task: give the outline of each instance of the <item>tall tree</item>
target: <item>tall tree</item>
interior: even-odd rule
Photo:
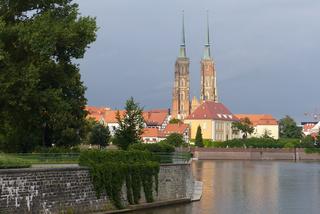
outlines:
[[[101,147],[106,147],[109,143],[111,137],[110,133],[109,128],[99,123],[96,123],[93,127],[90,134],[90,141],[89,139],[90,144],[97,145],[98,145]]]
[[[85,88],[81,80],[78,65],[74,63],[74,59],[82,58],[89,44],[95,41],[97,29],[95,19],[88,17],[80,17],[78,11],[78,5],[69,0],[35,0],[13,1],[0,0],[0,113],[0,128],[0,138],[3,149],[17,151],[30,151],[35,145],[43,145],[49,147],[53,144],[67,146],[79,143],[81,138],[82,129],[86,115],[85,107],[86,101],[84,96]]]
[[[202,132],[200,125],[199,125],[197,129],[195,140],[195,146],[200,147],[204,147],[203,141]]]
[[[280,137],[283,138],[301,138],[302,134],[302,128],[297,126],[296,121],[295,123],[294,119],[287,115],[279,121]]]
[[[234,122],[233,121],[232,128],[235,133],[239,133],[240,130],[243,135],[242,138],[245,139],[247,138],[248,134],[252,134],[254,132],[254,128],[252,123],[249,118],[246,117],[241,119],[238,121]]]
[[[173,133],[168,136],[167,137],[165,141],[170,144],[176,147],[180,147],[185,145],[185,143],[184,139],[182,135],[177,133]]]
[[[133,97],[129,98],[126,102],[125,112],[123,116],[121,116],[118,110],[116,117],[119,127],[116,131],[114,141],[116,145],[125,150],[127,149],[130,144],[137,143],[141,140],[141,135],[143,132],[143,130],[145,122],[142,114],[144,109],[140,107],[139,104],[134,101]]]

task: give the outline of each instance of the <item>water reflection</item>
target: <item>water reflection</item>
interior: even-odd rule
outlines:
[[[275,213],[293,214],[297,213],[320,213],[320,163],[316,162],[302,162],[296,163],[292,162],[260,161],[198,161],[193,163],[193,172],[197,180],[201,180],[204,184],[203,195],[201,201],[190,204],[167,207],[141,211],[131,213],[138,214],[196,214],[235,213],[239,214],[256,213],[266,214]]]

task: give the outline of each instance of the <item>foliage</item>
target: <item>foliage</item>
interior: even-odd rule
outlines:
[[[316,145],[314,145],[315,139],[310,135],[306,135],[308,136],[303,137],[301,141],[301,146],[304,148],[312,148]]]
[[[54,147],[36,147],[33,152],[34,153],[56,153],[54,154],[61,153],[78,153],[80,152],[80,148],[79,146],[71,147],[60,147],[56,146]]]
[[[174,118],[170,120],[169,123],[170,124],[176,124],[183,123],[180,119]]]
[[[144,119],[142,114],[143,112],[143,108],[139,107],[139,104],[134,101],[133,97],[129,98],[126,102],[125,112],[122,118],[118,110],[116,117],[116,118],[118,122],[119,126],[115,133],[114,139],[114,143],[124,150],[126,150],[130,144],[138,143],[141,139],[141,137],[140,137],[143,132],[144,124]]]
[[[195,140],[195,146],[200,147],[204,147],[202,135],[202,131],[200,125],[199,125],[197,129]]]
[[[320,144],[320,129],[319,131],[316,138],[317,145],[319,148]]]
[[[128,149],[131,150],[149,151],[150,152],[164,152],[171,153],[175,151],[175,147],[165,142],[160,142],[158,143],[154,143],[150,144],[140,143],[130,145]]]
[[[280,137],[283,138],[300,138],[302,134],[302,131],[300,126],[299,128],[294,120],[294,119],[287,115],[279,121]]]
[[[186,145],[186,144],[184,140],[182,135],[177,133],[173,133],[169,135],[164,142],[165,142],[175,147],[187,146]]]
[[[0,121],[0,145],[1,149],[12,152],[26,152],[31,151],[37,146],[42,145],[50,148],[53,144],[61,146],[72,146],[79,143],[82,136],[82,130],[86,114],[85,108],[86,100],[84,96],[85,88],[80,77],[79,66],[73,61],[83,57],[89,44],[95,40],[97,29],[95,19],[88,17],[79,17],[78,5],[69,0],[29,0],[27,1],[0,1]]]
[[[306,153],[320,153],[320,148],[306,148],[304,149]]]
[[[232,127],[234,133],[239,133],[240,130],[243,134],[242,138],[247,138],[248,133],[249,134],[252,134],[254,132],[254,128],[252,123],[249,118],[246,117],[239,120],[240,121],[233,122]]]
[[[153,202],[153,185],[155,180],[156,192],[158,189],[158,183],[159,163],[155,161],[153,155],[149,152],[133,150],[131,151],[110,151],[92,150],[90,151],[85,151],[81,153],[79,163],[81,165],[90,167],[94,185],[97,195],[99,198],[103,192],[109,197],[117,208],[123,208],[123,205],[121,201],[121,192],[123,185],[126,185],[127,191],[127,198],[130,204],[138,204],[141,197],[141,189],[143,188],[147,202]]]
[[[109,128],[99,123],[98,123],[94,125],[91,132],[89,140],[90,144],[94,145],[98,145],[102,147],[104,147],[108,146],[111,137],[110,133]]]
[[[0,169],[18,168],[28,168],[32,165],[29,162],[20,158],[15,157],[10,155],[5,155],[7,154],[0,153]]]
[[[302,146],[299,141],[299,139],[282,139],[276,140],[272,138],[248,138],[246,139],[235,139],[227,141],[221,142],[214,142],[210,140],[205,140],[204,143],[205,147],[220,148],[272,148],[287,148],[300,147]]]

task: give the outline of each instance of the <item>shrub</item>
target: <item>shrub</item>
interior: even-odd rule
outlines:
[[[102,147],[104,147],[108,146],[110,139],[111,138],[109,128],[104,126],[104,125],[98,123],[93,126],[89,139],[89,143],[93,145],[98,145]]]
[[[171,145],[175,147],[187,146],[186,145],[186,144],[184,140],[182,135],[177,133],[173,133],[171,134],[166,138],[165,142],[166,142]]]
[[[175,147],[165,142],[160,142],[158,143],[149,144],[141,143],[133,144],[129,146],[129,150],[138,150],[143,151],[156,152],[160,152],[171,153],[175,151]]]
[[[98,199],[104,191],[117,208],[123,208],[121,200],[121,191],[124,184],[126,185],[127,191],[127,199],[130,204],[135,204],[139,203],[141,188],[144,191],[147,202],[153,202],[153,184],[155,180],[156,192],[158,189],[158,182],[159,164],[150,152],[133,150],[129,151],[113,151],[90,150],[81,152],[79,162],[80,165],[90,167],[94,185]]]
[[[60,147],[57,146],[53,147],[38,147],[32,152],[35,153],[78,153],[80,152],[80,148],[79,146],[73,147]]]
[[[320,148],[306,148],[304,149],[306,153],[320,153]]]

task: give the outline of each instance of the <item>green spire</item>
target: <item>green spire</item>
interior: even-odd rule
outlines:
[[[184,20],[184,11],[182,11],[182,40],[180,46],[179,57],[184,58],[186,58],[186,50],[185,39],[185,35]]]
[[[209,23],[209,14],[207,10],[207,26],[206,41],[204,52],[204,54],[203,58],[206,59],[211,59],[210,43],[210,38]]]

